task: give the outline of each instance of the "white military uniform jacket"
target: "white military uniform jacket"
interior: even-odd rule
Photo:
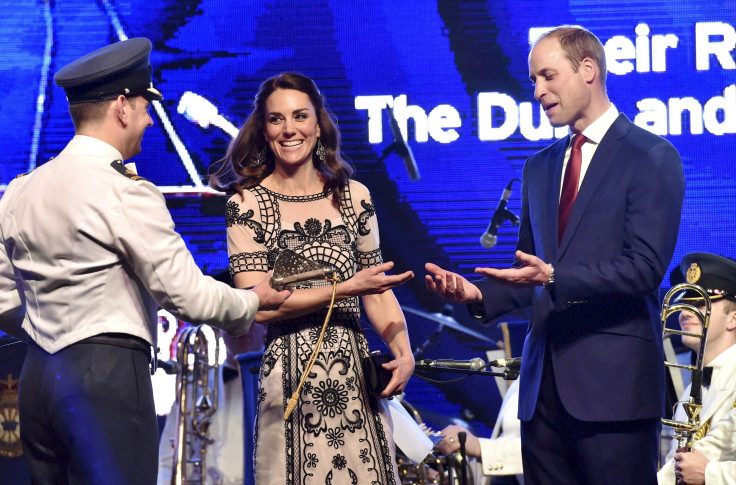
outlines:
[[[218,388],[217,410],[208,429],[208,434],[215,442],[205,447],[205,485],[242,485],[244,481],[244,428],[243,391],[242,382],[239,377],[223,383],[223,365],[218,368],[219,376],[217,380]],[[170,485],[171,481],[174,453],[173,441],[176,433],[178,405],[176,401],[166,419],[159,446],[159,462],[158,485]]]
[[[704,387],[702,397],[703,406],[700,415],[701,426],[707,423],[710,429],[704,438],[695,442],[694,447],[704,453],[711,460],[715,459],[708,455],[709,451],[707,444],[713,442],[716,437],[711,437],[716,423],[725,418],[733,407],[736,400],[736,345],[732,345],[709,363],[713,370],[710,386]],[[677,441],[673,440],[669,453],[664,464],[658,474],[658,484],[663,485],[670,485],[675,483],[674,465],[674,456],[677,446]],[[687,416],[680,405],[674,415],[675,421],[687,421]],[[687,386],[680,400],[687,400],[690,395],[690,386]],[[736,483],[736,475],[733,480],[721,483]],[[728,439],[733,443],[733,435]],[[706,481],[706,484],[710,485],[711,482]],[[705,440],[706,446],[702,446]]]
[[[490,477],[502,475],[515,475],[520,484],[524,485],[521,450],[520,422],[517,416],[518,412],[518,393],[519,383],[518,379],[512,382],[505,395],[496,421],[490,439],[484,438],[479,438],[481,450],[481,460],[476,468],[476,483],[483,485],[490,483]]]
[[[23,328],[34,342],[51,354],[85,338],[108,332],[124,333],[139,337],[156,346],[157,309],[161,306],[183,320],[193,323],[208,322],[239,336],[248,330],[259,304],[257,295],[249,291],[237,290],[202,274],[179,234],[174,231],[174,225],[161,193],[153,184],[125,169],[119,151],[99,139],[76,135],[59,156],[26,175],[12,180],[0,202],[0,317],[25,304]]]
[[[704,453],[710,461],[706,466],[705,473],[705,485],[731,485],[736,483],[736,409],[732,409],[726,417],[716,423],[705,437],[696,443],[696,448]]]

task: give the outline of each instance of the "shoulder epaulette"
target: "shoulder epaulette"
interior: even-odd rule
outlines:
[[[38,168],[39,167],[37,167],[32,170],[28,172],[19,174],[14,178],[19,178],[30,174]],[[46,161],[49,162],[52,160],[54,160],[55,157],[52,156]]]
[[[15,177],[13,178],[16,179],[17,179],[27,175],[33,172],[33,170],[28,172],[19,174]]]
[[[34,171],[35,171],[35,167],[34,169],[28,172],[23,173],[19,174],[15,177],[14,177],[15,179],[20,178],[24,176],[28,175]],[[54,159],[56,157],[52,157],[47,161],[50,161]]]
[[[139,181],[139,180],[148,181],[145,178],[140,176],[134,172],[125,167],[121,160],[114,160],[111,164],[112,167],[121,174],[132,180]]]

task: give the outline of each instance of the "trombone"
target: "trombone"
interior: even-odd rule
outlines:
[[[664,425],[674,429],[674,437],[678,442],[678,450],[684,447],[687,452],[692,451],[697,431],[700,427],[700,413],[702,406],[702,386],[703,370],[708,328],[711,311],[711,303],[710,296],[701,286],[690,283],[681,283],[671,288],[664,297],[661,313],[661,320],[663,331],[663,338],[669,335],[687,336],[696,338],[700,341],[695,365],[688,365],[672,363],[665,360],[665,366],[683,369],[691,372],[691,388],[689,397],[674,404],[672,420],[662,419]],[[696,315],[701,324],[701,332],[697,333],[666,328],[667,317],[684,310],[689,311]],[[692,304],[680,301],[670,302],[674,295],[689,290],[699,294],[704,303],[704,311]],[[674,414],[678,405],[682,405],[688,421],[674,421]]]

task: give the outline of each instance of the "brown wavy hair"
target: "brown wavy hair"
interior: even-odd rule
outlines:
[[[325,195],[332,194],[334,203],[339,203],[350,177],[353,173],[353,168],[343,157],[340,150],[341,138],[334,116],[326,110],[324,98],[312,79],[298,73],[286,72],[270,78],[262,83],[254,99],[253,110],[235,138],[231,141],[225,157],[217,163],[215,171],[210,175],[209,184],[214,189],[232,194],[255,186],[274,171],[275,163],[274,156],[268,145],[264,136],[265,126],[265,103],[269,96],[278,89],[290,89],[299,91],[308,95],[315,109],[320,129],[320,140],[325,149],[324,164],[314,152],[311,161],[325,182],[323,191]],[[263,164],[255,166],[257,155],[264,150],[266,154]]]

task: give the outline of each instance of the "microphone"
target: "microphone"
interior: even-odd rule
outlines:
[[[237,136],[239,129],[226,119],[223,115],[219,114],[218,109],[212,102],[202,96],[187,90],[181,97],[177,109],[178,113],[183,115],[186,119],[197,124],[201,127],[207,129],[211,124],[220,128],[233,138]]]
[[[514,226],[519,224],[519,218],[513,213],[506,209],[506,205],[511,193],[512,184],[514,179],[512,179],[508,184],[504,190],[501,198],[494,213],[491,221],[487,229],[482,235],[480,239],[480,243],[485,249],[490,249],[496,245],[497,241],[497,233],[499,228],[505,220],[510,220]]]
[[[512,358],[508,359],[500,359],[494,360],[489,362],[489,366],[494,367],[500,367],[519,368],[521,364],[521,358]]]
[[[411,181],[419,180],[420,176],[417,165],[410,147],[405,141],[402,135],[397,121],[394,115],[392,107],[386,107],[389,115],[390,127],[394,141],[384,149],[379,161],[383,160],[393,151],[402,158]]]
[[[480,358],[474,358],[470,360],[455,360],[447,359],[433,360],[425,359],[420,361],[419,365],[434,367],[443,367],[455,369],[480,370],[486,367],[486,363]]]

